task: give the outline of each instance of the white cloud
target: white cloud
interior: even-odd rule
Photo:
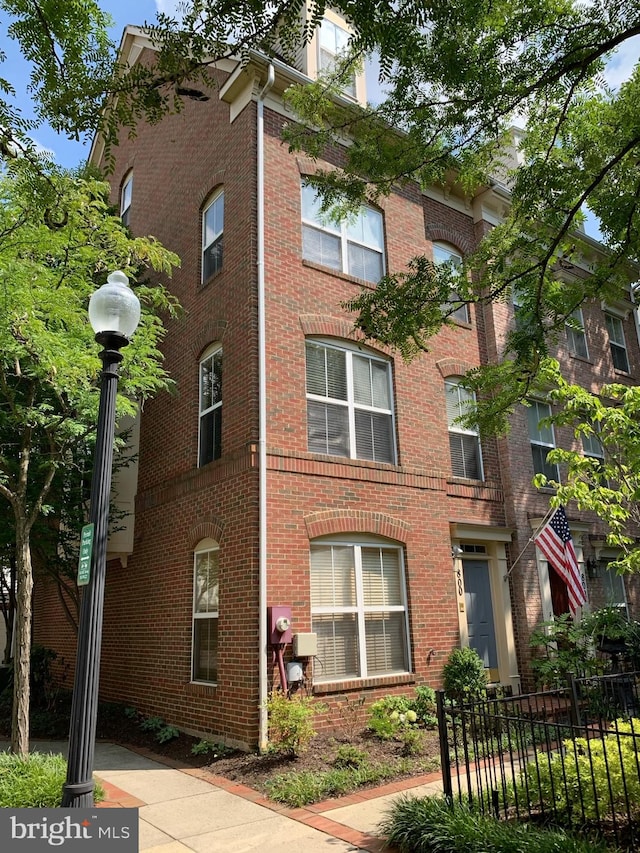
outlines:
[[[629,79],[634,68],[640,57],[640,36],[636,36],[625,41],[607,64],[604,72],[604,76],[609,86],[615,90],[619,88],[622,83]]]
[[[156,9],[158,14],[160,13],[176,17],[180,10],[181,3],[180,0],[155,0]]]

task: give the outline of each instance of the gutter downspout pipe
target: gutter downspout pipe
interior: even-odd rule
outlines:
[[[267,534],[266,407],[266,327],[265,304],[265,277],[264,260],[265,252],[264,167],[264,99],[275,83],[275,66],[269,62],[267,80],[258,95],[257,106],[257,273],[258,299],[258,358],[259,380],[259,454],[258,462],[259,472],[259,747],[261,752],[267,749],[267,712],[265,706],[267,694]]]

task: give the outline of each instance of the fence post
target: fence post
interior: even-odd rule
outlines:
[[[570,674],[570,691],[571,713],[571,722],[574,727],[582,727],[581,716],[580,712],[577,682],[573,674]]]
[[[448,742],[448,730],[445,711],[444,694],[443,690],[436,691],[436,706],[438,725],[441,763],[444,796],[452,803],[453,797],[450,756]]]

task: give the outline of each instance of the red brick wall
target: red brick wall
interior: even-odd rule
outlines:
[[[152,127],[141,125],[136,140],[121,140],[112,181],[115,200],[124,174],[133,168],[134,182],[130,224],[135,234],[153,234],[182,257],[182,265],[168,284],[184,306],[184,315],[170,323],[162,349],[177,391],[146,403],[142,417],[134,552],[124,567],[112,563],[107,578],[101,693],[185,728],[255,744],[258,715],[258,401],[255,104],[250,104],[230,125],[228,108],[213,91],[207,103],[186,102],[184,111]],[[531,489],[530,452],[525,420],[517,413],[510,441],[483,440],[484,484],[451,478],[443,379],[487,361],[508,320],[507,309],[472,312],[472,322],[446,328],[433,340],[431,350],[409,364],[393,353],[374,350],[392,361],[398,466],[320,456],[307,452],[305,380],[305,336],[351,337],[351,321],[341,304],[357,294],[363,283],[302,260],[300,179],[309,164],[289,154],[279,137],[282,118],[266,108],[265,175],[268,527],[267,535],[268,605],[291,605],[295,631],[310,630],[309,543],[316,536],[332,533],[383,535],[403,546],[407,575],[413,674],[372,680],[366,683],[367,701],[423,683],[437,687],[447,653],[460,642],[448,527],[451,521],[517,528],[512,557],[526,543],[528,517],[545,512],[549,497]],[[387,269],[402,270],[413,255],[431,252],[431,240],[445,240],[468,252],[483,229],[470,216],[409,188],[391,195],[383,204]],[[220,544],[220,678],[216,687],[190,683],[194,546],[207,536]],[[198,359],[206,345],[221,341],[224,355],[222,458],[197,469],[198,399]],[[201,210],[212,190],[222,185],[226,191],[223,270],[203,287],[200,282]],[[528,628],[539,610],[538,579],[529,558],[513,575],[514,620],[524,654]],[[53,598],[40,593],[36,638],[71,654],[72,641],[43,616]],[[362,683],[317,688],[329,703],[365,692]],[[574,365],[592,378],[607,360],[603,341],[592,365]],[[502,485],[509,489],[505,510]]]

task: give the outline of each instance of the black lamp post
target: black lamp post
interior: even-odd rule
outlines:
[[[62,807],[91,808],[93,804],[93,766],[97,712],[107,545],[118,373],[118,365],[122,358],[121,349],[127,345],[138,324],[140,317],[140,302],[129,287],[127,277],[121,270],[108,275],[108,281],[92,295],[89,305],[89,318],[96,335],[95,340],[104,347],[100,354],[103,365],[96,442],[90,500],[90,521],[94,526],[94,533],[89,582],[82,593],[70,727],[67,778],[63,790]]]

